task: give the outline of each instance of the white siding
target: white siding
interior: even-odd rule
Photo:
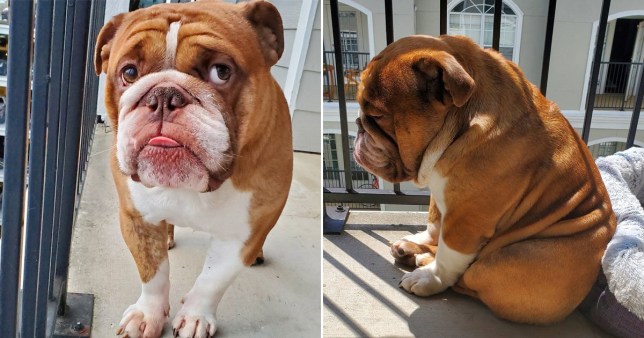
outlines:
[[[295,149],[312,152],[321,153],[321,48],[321,2],[318,2],[313,30],[309,44],[303,72],[297,97],[296,108],[293,115],[294,145]]]

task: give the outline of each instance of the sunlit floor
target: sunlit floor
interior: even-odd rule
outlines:
[[[612,337],[586,319],[581,313],[575,312],[564,321],[555,325],[544,327],[515,324],[495,317],[483,304],[465,296],[449,291],[427,298],[423,298],[408,294],[397,286],[405,271],[393,265],[393,259],[389,253],[389,243],[409,234],[425,230],[427,213],[364,211],[350,212],[345,232],[340,235],[325,235],[323,243],[323,331],[325,337],[411,337],[501,337]]]
[[[264,265],[250,268],[241,274],[228,290],[219,307],[217,337],[319,337],[321,328],[320,285],[320,174],[320,155],[295,153],[294,178],[288,203],[277,225],[269,235],[264,250],[266,261]],[[73,239],[69,286],[70,292],[91,293],[95,295],[94,320],[92,338],[114,337],[121,316],[126,307],[135,302],[140,294],[140,282],[134,262],[121,237],[118,222],[118,210],[116,194],[108,164],[108,157],[113,135],[105,133],[100,124],[96,131],[91,158]],[[208,243],[208,235],[188,229],[176,228],[176,247],[170,251],[171,290],[170,295],[171,312],[163,337],[172,337],[171,320],[180,307],[179,300],[190,288],[201,269]]]

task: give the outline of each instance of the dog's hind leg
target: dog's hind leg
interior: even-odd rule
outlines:
[[[438,238],[440,231],[441,215],[433,198],[430,198],[428,221],[427,230],[422,232],[406,236],[392,244],[390,250],[391,255],[395,258],[396,262],[405,265],[413,267],[419,267],[431,263],[434,259],[438,243]]]
[[[516,322],[535,324],[550,324],[562,320],[578,306],[589,291],[597,276],[600,266],[602,239],[601,231],[589,231],[564,238],[531,239],[515,243],[482,255],[468,268],[458,282],[452,287],[456,291],[479,299],[484,303],[499,317]],[[588,243],[584,246],[574,245],[576,243]]]

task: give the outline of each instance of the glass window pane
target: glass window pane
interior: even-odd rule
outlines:
[[[487,45],[492,45],[493,41],[493,16],[491,15],[485,15],[485,25],[484,44]]]

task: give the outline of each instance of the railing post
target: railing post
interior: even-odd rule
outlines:
[[[4,192],[2,223],[2,246],[0,252],[0,331],[3,337],[16,337],[17,331],[17,317],[19,286],[19,275],[22,235],[21,235],[24,213],[24,202],[26,159],[27,123],[29,114],[30,88],[30,57],[32,50],[33,24],[33,0],[24,0],[11,2],[9,17],[13,19],[9,28],[8,75],[6,112],[8,112],[6,119],[5,156],[5,176],[3,188]]]
[[[502,0],[495,0],[494,4],[493,31],[493,39],[492,48],[497,51],[501,50],[500,49],[500,36],[501,24],[503,4]]]
[[[47,259],[41,256],[41,238],[43,233],[42,212],[44,173],[44,161],[46,145],[46,123],[48,98],[50,63],[50,51],[52,31],[53,11],[53,0],[39,0],[37,4],[35,39],[35,50],[33,72],[33,92],[30,129],[29,176],[28,180],[29,184],[28,206],[26,228],[23,288],[21,308],[21,337],[45,337],[45,325],[37,325],[38,299],[41,297],[47,299],[47,293],[38,290],[40,259]]]
[[[551,53],[552,41],[554,26],[555,17],[556,11],[556,0],[549,0],[547,23],[546,30],[546,34],[544,46],[544,50],[542,63],[541,78],[540,88],[542,95],[546,96],[547,86],[548,83],[549,67]]]
[[[340,32],[339,19],[338,0],[330,0],[334,50],[335,56],[336,84],[338,92],[338,98],[342,143],[342,151],[345,173],[346,190],[353,191],[349,149],[348,127],[346,103],[344,88],[344,66],[342,62],[342,50]]]
[[[586,144],[588,142],[596,93],[597,81],[599,74],[599,68],[603,49],[602,47],[605,36],[607,24],[608,15],[610,7],[610,0],[603,0],[599,24],[595,46],[595,50],[590,79],[588,95],[586,103],[586,114],[585,114],[582,132],[582,138]]]
[[[447,33],[448,22],[447,15],[447,0],[440,0],[440,35],[448,34]]]

